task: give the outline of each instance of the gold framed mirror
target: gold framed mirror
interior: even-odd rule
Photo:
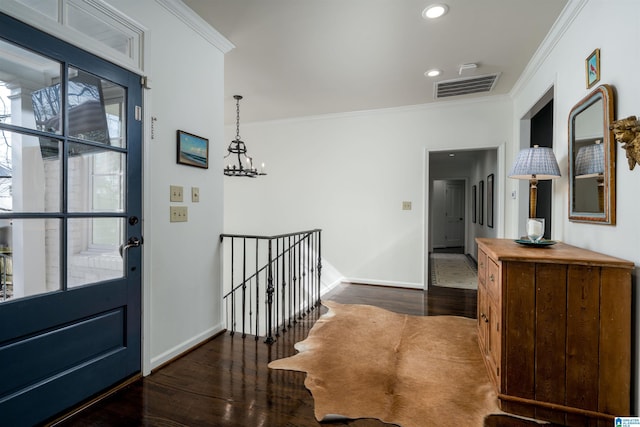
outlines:
[[[569,115],[569,147],[568,151],[569,169],[569,221],[615,225],[615,146],[612,132],[609,127],[614,117],[614,93],[612,87],[608,85],[601,85],[574,106]]]

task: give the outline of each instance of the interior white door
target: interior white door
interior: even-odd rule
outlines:
[[[457,180],[455,181],[447,181],[445,185],[445,191],[444,198],[445,202],[444,219],[445,228],[444,239],[446,247],[455,247],[464,246],[464,227],[465,221],[464,190],[464,181]]]

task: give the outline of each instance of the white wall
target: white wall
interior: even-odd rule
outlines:
[[[237,233],[275,234],[318,227],[323,229],[323,265],[332,267],[349,280],[383,284],[422,287],[424,282],[425,226],[427,219],[428,181],[427,150],[494,148],[506,142],[513,133],[510,126],[511,102],[507,97],[493,97],[465,103],[452,101],[412,107],[249,124],[241,123],[241,135],[255,161],[267,163],[268,175],[254,179],[225,177],[225,232]],[[227,126],[226,131],[226,145],[235,135],[235,126]],[[402,201],[411,201],[413,210],[402,211]],[[251,98],[244,98],[243,103],[251,103]]]
[[[490,238],[501,237],[501,216],[500,207],[502,206],[501,197],[499,184],[505,180],[505,176],[498,172],[497,150],[486,150],[479,158],[472,171],[471,178],[471,185],[476,185],[477,189],[478,205],[480,196],[479,191],[479,180],[484,181],[483,225],[479,221],[479,213],[476,223],[471,223],[470,234],[468,244],[468,252],[477,262],[477,244],[474,239],[477,237],[486,237]],[[487,199],[488,185],[487,178],[489,174],[494,174],[494,213],[493,228],[488,226],[487,205]]]
[[[222,329],[219,235],[222,231],[222,216],[223,96],[224,54],[158,2],[150,0],[132,2],[128,0],[109,0],[110,4],[146,27],[145,73],[151,80],[151,89],[145,92],[146,135],[145,140],[145,204],[144,208],[145,296],[145,372],[161,364]],[[179,129],[210,139],[209,170],[176,164],[176,133]],[[187,205],[189,221],[185,223],[169,223],[169,185],[183,185],[185,197],[183,205]],[[200,188],[200,203],[192,203],[190,196],[192,185]],[[153,140],[150,127],[153,116],[153,124]]]
[[[640,2],[633,0],[590,0],[569,2],[578,13],[554,46],[551,52],[538,66],[514,94],[514,141],[521,137],[516,134],[519,120],[546,91],[550,86],[554,85],[554,148],[563,177],[553,183],[553,237],[571,244],[633,261],[637,267],[640,262],[638,215],[640,211],[640,199],[637,194],[640,183],[640,170],[630,171],[627,165],[625,154],[618,143],[617,152],[616,183],[617,187],[617,225],[613,226],[576,223],[568,221],[568,165],[567,161],[568,145],[568,118],[571,108],[591,91],[585,85],[585,60],[596,47],[601,49],[601,78],[599,84],[612,84],[616,90],[615,119],[640,114],[640,81],[636,71],[640,66]],[[506,200],[507,236],[517,236],[517,219],[527,213],[517,209],[517,201]],[[636,359],[633,382],[635,386],[635,412],[640,406],[640,397],[638,391],[640,384],[638,361]],[[511,163],[515,157],[518,147],[510,146],[506,164]],[[632,303],[636,314],[640,305],[638,292],[634,292],[636,300]],[[638,339],[634,335],[635,355],[639,354]],[[638,268],[636,268],[634,287],[638,284]],[[636,324],[635,331],[640,330],[640,324]]]

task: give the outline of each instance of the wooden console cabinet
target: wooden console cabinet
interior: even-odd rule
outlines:
[[[628,416],[630,412],[631,356],[631,274],[634,264],[624,260],[561,243],[543,248],[522,246],[512,240],[478,238],[478,327],[479,343],[490,376],[497,390],[501,408],[506,412],[570,426],[612,426],[614,416]]]

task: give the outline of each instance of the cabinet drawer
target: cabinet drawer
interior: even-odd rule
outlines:
[[[487,261],[488,258],[486,253],[483,251],[479,249],[478,252],[478,278],[480,282],[484,284],[486,283]]]
[[[500,268],[498,264],[491,258],[487,258],[486,286],[489,294],[496,302],[501,300],[500,296],[501,290]]]

